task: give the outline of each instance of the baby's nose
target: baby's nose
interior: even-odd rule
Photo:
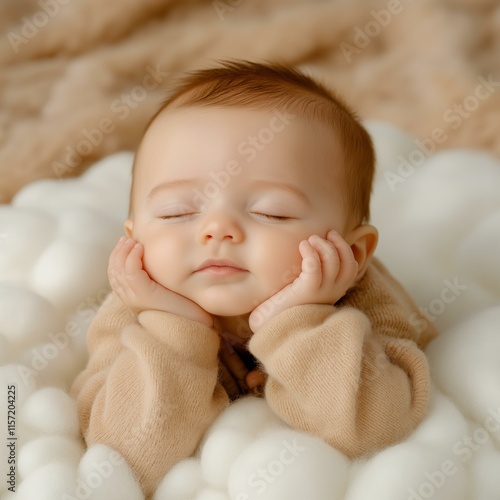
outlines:
[[[207,222],[203,228],[200,235],[203,242],[211,240],[221,241],[226,240],[236,243],[242,241],[243,237],[243,232],[239,223],[233,218],[226,216],[222,216],[218,217],[216,216],[211,218]]]

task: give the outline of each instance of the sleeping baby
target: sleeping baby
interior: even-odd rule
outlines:
[[[403,288],[374,256],[378,233],[368,220],[374,168],[374,151],[368,133],[344,103],[323,85],[297,70],[278,65],[234,61],[192,73],[180,81],[148,125],[134,161],[129,217],[125,222],[125,233],[109,257],[109,278],[112,291],[99,310],[88,331],[89,362],[72,387],[86,444],[104,443],[121,453],[134,471],[148,497],[171,466],[193,454],[206,430],[230,403],[240,397],[263,397],[275,414],[292,427],[312,433],[351,458],[366,456],[405,438],[425,416],[428,401],[429,369],[423,349],[436,333],[430,323],[415,319],[419,311]]]

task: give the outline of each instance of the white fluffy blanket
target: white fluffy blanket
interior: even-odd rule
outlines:
[[[373,221],[380,229],[381,241],[377,254],[405,285],[442,334],[427,349],[434,384],[428,416],[408,439],[363,461],[351,461],[316,438],[294,430],[274,417],[263,400],[248,398],[234,404],[218,418],[205,437],[196,456],[178,464],[163,478],[154,500],[421,500],[496,500],[500,499],[500,197],[500,162],[488,154],[470,150],[448,150],[429,156],[412,138],[388,124],[372,122],[368,124],[378,151],[378,172],[373,200]],[[122,221],[126,215],[132,153],[124,152],[105,158],[77,179],[36,181],[18,192],[11,205],[0,205],[0,429],[2,453],[0,463],[0,500],[138,500],[144,498],[128,467],[118,454],[101,444],[85,450],[80,441],[75,405],[67,390],[86,362],[85,331],[107,289],[106,269],[108,255],[122,231]],[[15,484],[15,493],[7,489]]]

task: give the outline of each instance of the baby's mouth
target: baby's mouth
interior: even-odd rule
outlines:
[[[229,259],[207,259],[197,268],[195,272],[200,272],[213,275],[220,276],[226,276],[236,274],[243,272],[247,272],[247,270],[243,268],[233,261]]]

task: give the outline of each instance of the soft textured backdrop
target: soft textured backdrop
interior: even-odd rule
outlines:
[[[483,148],[500,156],[498,129],[500,109],[500,5],[498,0],[110,0],[26,0],[22,2],[0,0],[0,201],[8,201],[23,185],[37,178],[73,176],[79,174],[97,159],[118,150],[135,149],[146,121],[161,98],[164,87],[187,70],[210,65],[215,59],[228,58],[268,59],[302,66],[333,86],[366,118],[387,120],[403,128],[426,144],[427,150],[457,147]]]

